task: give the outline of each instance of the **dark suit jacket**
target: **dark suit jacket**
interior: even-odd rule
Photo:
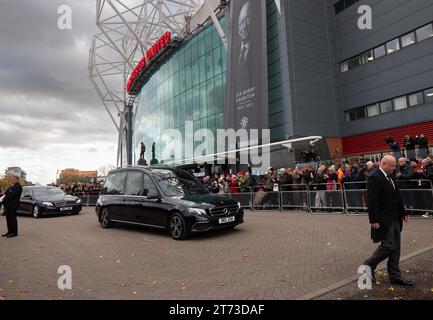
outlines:
[[[9,210],[15,210],[19,208],[21,195],[22,193],[22,188],[20,184],[16,183],[7,189],[5,193],[5,196],[2,202],[4,205],[6,211]]]
[[[367,201],[370,224],[376,223],[380,223],[380,229],[375,229],[371,228],[371,237],[375,243],[376,243],[384,239],[386,234],[394,220],[398,220],[400,224],[400,231],[402,230],[403,222],[403,217],[406,216],[404,205],[401,195],[396,183],[394,180],[395,190],[380,169],[376,170],[369,176],[367,186]]]

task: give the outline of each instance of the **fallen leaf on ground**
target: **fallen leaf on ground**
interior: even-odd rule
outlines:
[[[159,282],[157,281],[153,281],[152,284],[155,285],[159,284]]]
[[[133,291],[133,295],[137,295],[137,292],[135,291]]]
[[[15,282],[13,280],[9,280],[8,283],[11,284]]]
[[[393,292],[396,290],[392,287],[391,287],[387,289],[389,290],[387,291]]]

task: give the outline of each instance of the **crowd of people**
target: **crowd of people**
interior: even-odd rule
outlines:
[[[418,158],[423,159],[429,154],[429,143],[427,138],[424,134],[420,134],[413,138],[409,135],[405,136],[403,143],[395,140],[389,136],[386,137],[385,142],[390,148],[395,158],[398,159],[404,156],[403,149],[407,150],[406,151],[406,158],[410,160],[417,159],[416,152],[416,145],[419,149]]]
[[[268,172],[263,176],[252,176],[250,171],[242,172],[236,174],[205,176],[202,182],[212,193],[231,193],[248,192],[254,190],[262,189],[265,191],[290,191],[298,185],[308,185],[310,190],[338,190],[344,183],[348,189],[351,183],[365,183],[371,173],[379,167],[379,162],[365,161],[361,160],[353,164],[346,163],[329,165],[321,164],[315,168],[312,164],[308,164],[302,167],[288,168],[282,168],[277,171],[273,168],[269,168]],[[395,180],[401,181],[404,186],[404,181],[415,180],[430,180],[433,184],[433,157],[427,157],[421,161],[415,159],[409,160],[403,157],[398,159],[398,165],[394,175]]]
[[[69,183],[55,186],[59,188],[63,191],[68,194],[79,197],[94,196],[98,196],[100,193],[102,189],[102,184],[100,183],[84,183],[79,182],[75,183]]]
[[[368,177],[379,167],[379,162],[365,161],[361,160],[353,164],[346,163],[329,165],[323,164],[316,165],[310,164],[293,168],[281,168],[277,170],[270,168],[265,176],[253,176],[249,170],[236,174],[205,176],[202,181],[211,193],[254,193],[254,206],[269,203],[278,203],[277,192],[282,191],[304,191],[309,190],[314,192],[314,208],[328,208],[343,200],[337,200],[338,195],[329,191],[344,190],[366,190]],[[401,189],[431,189],[433,184],[433,155],[420,160],[400,157],[393,177]],[[365,194],[353,192],[350,196],[356,195],[349,199],[343,201],[351,201],[355,207],[365,207]],[[298,203],[300,206],[305,205],[306,199],[297,199],[298,195],[294,192],[287,192],[286,197],[288,202]]]

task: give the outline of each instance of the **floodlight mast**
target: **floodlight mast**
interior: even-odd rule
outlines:
[[[184,18],[194,15],[202,6],[205,0],[96,0],[96,24],[99,31],[94,37],[89,54],[89,78],[98,96],[115,127],[119,135],[117,161],[119,167],[122,160],[122,144],[127,133],[127,152],[128,164],[132,164],[132,118],[127,116],[133,114],[132,110],[136,107],[137,101],[136,96],[130,96],[126,91],[126,85],[130,75],[139,61],[156,40],[165,32],[169,31],[175,36],[183,38],[188,26],[188,20]]]

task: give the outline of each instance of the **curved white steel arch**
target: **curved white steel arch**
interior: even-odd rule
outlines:
[[[221,5],[228,4],[230,0],[100,0],[96,0],[96,23],[100,32],[95,35],[89,53],[89,78],[103,105],[119,133],[119,144],[117,161],[120,165],[121,144],[127,122],[125,116],[126,105],[135,103],[135,97],[129,97],[126,91],[126,83],[134,68],[145,53],[164,32],[169,31],[175,36],[182,38],[189,33],[189,27],[190,19],[203,7],[208,10],[204,17],[212,19],[226,47],[227,43],[225,35],[214,13],[215,9]],[[281,0],[275,0],[278,9],[281,15]]]

